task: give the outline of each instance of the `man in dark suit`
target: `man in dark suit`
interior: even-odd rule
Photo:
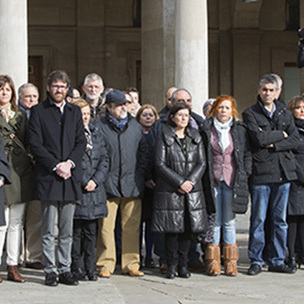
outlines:
[[[85,150],[86,142],[80,108],[65,101],[70,81],[68,75],[63,71],[54,71],[48,76],[47,87],[47,99],[32,108],[29,126],[29,138],[31,150],[36,160],[35,173],[35,199],[41,200],[42,220],[42,246],[44,271],[46,275],[45,284],[51,286],[58,286],[57,276],[56,278],[55,243],[54,230],[56,217],[58,213],[58,261],[59,283],[70,285],[78,285],[78,281],[73,276],[70,271],[73,228],[73,219],[75,207],[75,202],[81,198],[81,160]]]

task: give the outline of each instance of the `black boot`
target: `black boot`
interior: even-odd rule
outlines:
[[[169,279],[174,279],[176,276],[176,266],[174,265],[170,265],[167,271],[166,277]]]
[[[184,278],[189,278],[191,275],[189,271],[188,271],[186,266],[183,266],[179,267],[178,273],[179,277]]]
[[[295,273],[297,270],[297,265],[295,257],[290,257],[288,258],[288,262],[287,264],[290,269],[291,269],[292,273]]]

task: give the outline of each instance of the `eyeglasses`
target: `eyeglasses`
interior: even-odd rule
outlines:
[[[51,85],[52,88],[58,90],[62,90],[67,89],[67,86],[53,85]]]

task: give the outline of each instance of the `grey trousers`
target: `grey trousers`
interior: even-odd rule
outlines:
[[[62,273],[70,271],[71,261],[71,253],[73,237],[73,222],[75,207],[76,206],[75,202],[46,201],[41,201],[41,208],[42,220],[41,231],[42,247],[44,271],[46,273],[56,272],[57,269],[56,264],[55,235],[56,216],[58,216],[58,247],[57,251],[58,265],[58,272]]]

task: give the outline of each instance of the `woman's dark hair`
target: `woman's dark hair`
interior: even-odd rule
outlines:
[[[168,116],[167,123],[168,124],[174,127],[176,127],[176,125],[174,121],[172,119],[176,114],[178,111],[186,109],[189,111],[189,117],[191,114],[191,108],[187,105],[183,103],[177,103],[171,108]],[[189,121],[190,123],[190,120]]]

